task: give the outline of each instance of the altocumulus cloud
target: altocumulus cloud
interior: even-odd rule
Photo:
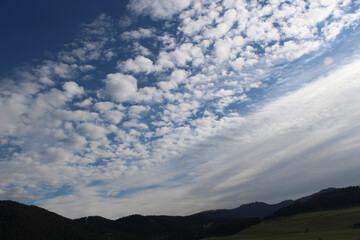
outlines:
[[[358,40],[360,11],[358,1],[266,1],[164,1],[132,0],[127,5],[128,15],[118,19],[102,14],[90,24],[84,24],[78,37],[51,58],[16,69],[8,76],[1,76],[0,99],[0,197],[34,203],[70,217],[100,215],[113,218],[133,213],[150,214],[187,214],[211,208],[235,207],[242,203],[255,200],[276,201],[289,196],[295,197],[326,187],[357,183],[359,170],[360,116],[358,110],[360,83]],[[324,60],[330,53],[333,60],[330,64],[323,65]]]

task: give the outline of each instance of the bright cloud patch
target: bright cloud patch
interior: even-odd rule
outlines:
[[[130,3],[128,7],[132,10],[136,12],[138,14],[149,14],[151,17],[156,18],[166,18],[170,17],[174,14],[189,6],[191,2],[191,0],[176,1],[170,0],[172,1],[160,0],[151,1],[141,0],[131,0]]]
[[[116,74],[111,74],[107,75],[105,82],[106,85],[105,88],[106,93],[114,100],[119,102],[124,101],[130,100],[133,95],[136,94],[137,88],[137,80],[132,76],[128,75],[124,75],[120,73],[114,73]]]

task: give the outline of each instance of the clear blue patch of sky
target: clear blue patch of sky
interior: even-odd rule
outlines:
[[[99,186],[105,184],[106,182],[102,180],[94,180],[87,186]]]
[[[74,192],[73,186],[69,185],[64,185],[60,187],[57,188],[53,186],[48,185],[44,185],[38,188],[42,190],[37,190],[35,191],[29,187],[25,186],[24,187],[25,190],[34,196],[41,196],[40,198],[32,199],[16,200],[18,201],[25,204],[30,205],[35,204],[42,199],[52,199],[61,196],[65,196],[70,194]],[[15,186],[11,186],[7,188],[10,188]]]
[[[0,147],[0,162],[3,161],[9,161],[13,158],[13,154],[21,152],[21,148],[17,145],[12,143],[12,141],[10,141],[15,139],[9,138],[7,143],[5,144],[1,144]]]
[[[65,185],[58,188],[54,188],[53,186],[46,186],[39,188],[43,190],[45,190],[46,188],[45,194],[41,197],[44,199],[50,199],[55,198],[59,196],[65,196],[70,194],[73,193],[74,190],[72,186],[70,185]],[[37,194],[36,195],[37,197]]]
[[[124,190],[119,191],[118,193],[110,196],[110,197],[115,198],[121,198],[135,193],[148,190],[152,190],[157,189],[163,186],[161,185],[150,185],[152,186],[137,187],[131,188]]]
[[[114,18],[118,18],[126,13],[127,0],[105,0],[75,0],[77,1],[67,0],[60,1],[54,0],[38,0],[34,1],[22,0],[3,0],[0,4],[0,32],[2,37],[0,39],[0,72],[2,73],[23,63],[46,56],[46,52],[56,52],[62,49],[64,44],[72,41],[76,36],[79,31],[80,25],[84,23],[90,23],[102,13],[104,13]]]
[[[96,166],[94,167],[101,166],[107,166],[108,162],[109,163],[114,161],[110,158],[100,158],[96,159],[97,160],[93,163],[87,164],[90,166]],[[99,147],[100,149],[102,148],[100,147]]]

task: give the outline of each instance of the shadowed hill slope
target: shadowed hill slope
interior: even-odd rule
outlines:
[[[227,209],[211,210],[198,213],[194,214],[193,216],[215,217],[220,218],[229,217],[233,217],[256,218],[262,218],[267,217],[271,215],[276,211],[281,208],[288,205],[292,204],[294,201],[290,200],[287,200],[277,204],[269,204],[262,202],[257,202],[245,204],[240,206],[240,207],[232,209]]]
[[[254,218],[265,218],[270,216],[280,209],[287,206],[291,205],[295,203],[299,203],[307,201],[315,196],[334,191],[337,188],[327,188],[308,196],[306,196],[296,200],[286,200],[276,204],[269,204],[262,202],[255,202],[242,205],[237,208],[231,209],[227,209],[211,210],[197,213],[192,216],[214,217],[215,218],[219,217],[224,218],[231,217]]]
[[[272,217],[288,216],[290,215],[307,212],[326,210],[337,209],[356,206],[360,206],[360,186],[351,186],[353,187],[341,188],[330,191],[323,191],[320,193],[313,196],[305,201],[298,201],[290,205],[284,207],[275,212]]]
[[[69,219],[35,206],[29,206],[11,201],[0,201],[0,239],[12,240],[14,239],[25,240],[30,239],[28,240],[38,239],[36,240],[49,239],[60,240],[67,239],[71,240],[104,239],[105,233],[98,229],[94,229],[90,230],[88,227],[79,225]]]

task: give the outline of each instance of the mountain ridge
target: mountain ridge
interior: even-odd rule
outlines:
[[[251,217],[265,218],[270,216],[278,210],[284,207],[295,203],[300,202],[306,201],[317,195],[333,191],[337,189],[337,188],[330,187],[330,188],[323,189],[317,192],[307,196],[305,196],[295,200],[284,200],[278,203],[270,204],[263,202],[258,201],[249,203],[243,204],[236,208],[230,209],[224,209],[208,210],[193,214],[197,216],[226,217],[243,217],[247,218],[248,217],[253,218]]]
[[[91,216],[75,219],[70,219],[36,206],[30,206],[12,201],[0,201],[0,239],[12,240],[49,239],[91,240],[104,239],[126,239],[130,240],[155,239],[170,239],[175,240],[185,239],[194,240],[206,237],[231,235],[258,223],[262,222],[261,218],[265,219],[286,216],[303,212],[354,206],[360,206],[360,185],[346,188],[332,188],[324,189],[311,195],[294,200],[286,200],[276,204],[269,204],[262,202],[255,202],[241,205],[237,208],[201,212],[186,216],[152,216],[132,215],[113,220],[98,216]],[[244,213],[248,214],[246,219]]]

